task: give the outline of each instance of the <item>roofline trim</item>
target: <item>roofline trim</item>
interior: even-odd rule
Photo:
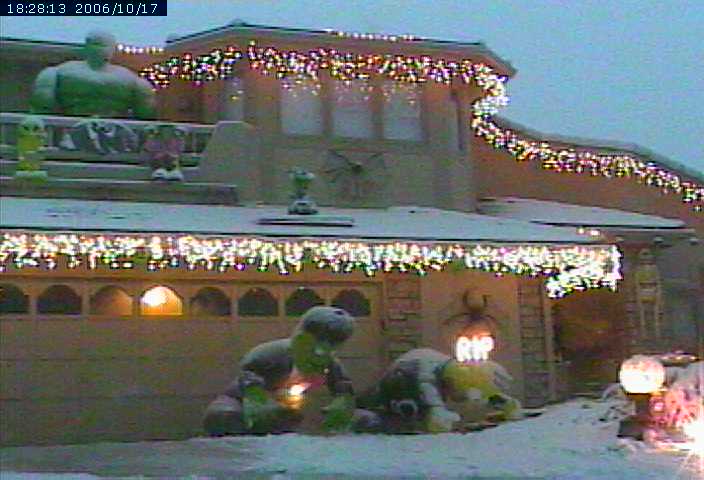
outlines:
[[[311,37],[327,37],[330,41],[339,40],[330,31],[288,27],[269,26],[265,25],[243,23],[241,24],[230,24],[202,31],[180,36],[166,40],[166,50],[173,46],[193,40],[200,39],[216,38],[227,33],[250,32],[272,33],[282,35],[303,35]],[[517,71],[510,62],[500,57],[482,42],[463,42],[448,40],[431,39],[422,37],[414,40],[394,43],[399,45],[412,44],[434,48],[452,47],[478,50],[480,54],[486,56],[507,72],[509,77],[515,75]],[[370,42],[369,40],[349,38],[342,38],[349,41]]]
[[[608,140],[541,132],[533,129],[515,121],[496,114],[493,118],[497,124],[512,130],[518,131],[538,141],[549,141],[578,147],[608,151],[614,153],[624,153],[647,158],[656,164],[661,165],[691,179],[704,183],[704,172],[685,165],[638,144]]]
[[[214,238],[231,237],[266,238],[277,240],[295,239],[300,240],[341,240],[349,242],[367,241],[378,243],[415,242],[438,245],[443,244],[453,245],[462,244],[513,245],[572,246],[606,247],[613,246],[613,243],[586,239],[582,241],[571,240],[559,241],[498,240],[486,239],[444,239],[403,237],[405,238],[391,237],[343,235],[314,235],[304,234],[298,235],[290,233],[281,234],[267,233],[204,232],[200,231],[151,231],[124,229],[119,230],[94,228],[88,230],[82,229],[40,227],[27,227],[0,225],[0,231],[27,232],[40,232],[58,234],[104,234],[117,236],[126,234],[145,235],[182,235],[186,236],[195,235]]]

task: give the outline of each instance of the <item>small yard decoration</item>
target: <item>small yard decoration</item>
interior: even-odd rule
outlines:
[[[35,116],[25,116],[18,126],[17,151],[18,162],[15,174],[15,178],[24,180],[41,181],[47,179],[47,172],[41,169],[44,154],[44,150],[47,137],[47,134],[43,120],[39,117]]]
[[[181,168],[180,163],[181,156],[185,148],[186,129],[169,124],[162,124],[148,127],[145,131],[146,138],[142,147],[142,154],[143,158],[152,170],[152,180],[182,181],[184,178]]]
[[[288,213],[296,215],[312,215],[318,212],[316,204],[308,195],[308,190],[311,183],[315,178],[314,174],[299,167],[295,167],[289,171],[290,178],[292,182],[294,191],[292,196],[293,200],[292,204],[288,207]]]

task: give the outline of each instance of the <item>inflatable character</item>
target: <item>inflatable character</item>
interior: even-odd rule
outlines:
[[[488,407],[501,411],[506,418],[516,418],[520,412],[520,403],[506,394],[512,378],[499,364],[489,361],[462,363],[438,351],[423,348],[409,351],[396,359],[373,390],[358,399],[358,405],[367,411],[366,419],[363,415],[354,423],[358,431],[392,431],[396,429],[435,433],[452,431],[456,423],[461,420],[460,415],[446,406],[450,402]]]
[[[156,126],[151,126],[145,129],[146,139],[142,148],[142,154],[145,160],[152,169],[152,179],[157,180],[182,181],[184,177],[183,176],[180,165],[180,159],[185,146],[185,140],[186,132],[183,128],[168,124],[164,124]]]
[[[290,338],[275,340],[258,345],[241,358],[239,377],[207,407],[204,419],[204,430],[211,436],[254,433],[279,433],[293,430],[303,419],[300,410],[301,394],[306,390],[325,384],[335,397],[326,410],[325,426],[330,430],[345,429],[351,424],[354,413],[354,401],[352,385],[333,353],[335,349],[353,334],[353,319],[345,310],[317,305],[305,313]]]
[[[149,119],[155,117],[155,95],[149,83],[127,68],[109,63],[115,51],[116,42],[113,36],[104,32],[92,32],[87,35],[83,52],[85,61],[70,61],[42,70],[36,78],[31,101],[32,111],[40,113],[48,113],[72,116],[99,116],[105,118],[128,118]]]
[[[40,169],[44,154],[44,150],[47,134],[44,123],[41,118],[33,116],[26,116],[18,126],[17,135],[17,148],[18,162],[15,174],[15,178],[30,180],[44,180],[48,177],[46,171]]]

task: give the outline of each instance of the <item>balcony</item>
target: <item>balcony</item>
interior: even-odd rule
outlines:
[[[215,125],[117,119],[99,119],[126,132],[130,141],[114,145],[102,145],[99,140],[84,135],[83,142],[74,142],[79,124],[89,122],[89,118],[42,115],[46,136],[42,167],[48,174],[48,180],[39,184],[15,179],[14,174],[18,164],[17,143],[19,125],[27,115],[19,113],[0,113],[0,185],[4,195],[17,196],[170,202],[184,203],[237,204],[236,174],[227,164],[232,151],[249,156],[252,144],[256,144],[256,135],[252,135],[252,127],[241,122],[225,122]],[[185,146],[180,158],[183,181],[152,181],[152,169],[145,161],[143,151],[147,128],[165,124],[178,127],[184,132]],[[223,129],[219,142],[213,143],[213,135],[219,128]]]

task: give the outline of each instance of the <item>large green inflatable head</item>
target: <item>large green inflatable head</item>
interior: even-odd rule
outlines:
[[[334,350],[351,336],[354,330],[353,319],[346,311],[339,308],[322,306],[310,308],[303,316],[292,338],[292,354],[296,368],[304,374],[324,374],[332,364],[334,357]]]

